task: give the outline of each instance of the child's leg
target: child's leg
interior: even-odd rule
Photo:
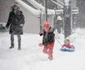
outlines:
[[[53,53],[54,43],[53,43],[49,45],[48,55],[50,60],[54,59],[53,58]]]
[[[48,52],[48,46],[44,46],[43,51],[43,52],[47,54]]]

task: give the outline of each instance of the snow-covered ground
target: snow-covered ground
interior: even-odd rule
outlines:
[[[38,36],[40,35],[34,34],[27,34],[25,33],[22,37],[22,50],[17,50],[17,38],[15,35],[15,48],[13,49],[9,49],[10,45],[10,36],[7,32],[5,33],[0,33],[0,70],[85,70],[85,32],[84,34],[85,29],[77,29],[76,32],[69,37],[71,41],[71,43],[75,46],[76,50],[76,51],[71,53],[69,52],[61,52],[60,50],[61,46],[56,40],[54,50],[53,56],[54,54],[54,59],[51,61],[48,60],[48,56],[42,52],[43,47],[39,47],[38,44],[42,41],[42,37]],[[57,39],[62,45],[63,43],[63,36],[61,33],[60,38],[61,39]]]

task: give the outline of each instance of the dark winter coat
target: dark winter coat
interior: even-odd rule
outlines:
[[[24,26],[25,21],[24,20],[24,16],[22,12],[23,11],[20,11],[18,10],[15,15],[14,11],[11,11],[9,14],[9,16],[8,21],[6,26],[8,29],[9,25],[10,27],[9,33],[12,34],[12,33],[16,35],[21,34],[23,34],[23,26],[20,25],[23,24]]]
[[[55,34],[54,33],[54,29],[50,28],[50,31],[48,33],[44,31],[43,34],[43,45],[46,46],[50,44],[54,43],[55,39],[54,40]]]

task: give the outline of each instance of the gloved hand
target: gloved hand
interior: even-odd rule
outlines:
[[[40,32],[39,35],[42,36],[43,34],[43,32]]]
[[[66,49],[66,46],[63,46],[63,49]]]

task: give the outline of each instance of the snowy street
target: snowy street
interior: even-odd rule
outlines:
[[[77,30],[74,34],[70,36],[71,40],[71,42],[75,47],[76,48],[75,52],[64,52],[60,51],[61,45],[56,41],[55,43],[54,52],[53,56],[54,54],[54,59],[51,61],[48,60],[48,56],[42,52],[43,47],[39,47],[38,44],[42,41],[42,37],[38,36],[40,35],[34,34],[24,34],[22,37],[22,50],[18,50],[17,47],[18,49],[17,44],[17,38],[15,35],[15,45],[14,49],[9,49],[10,45],[10,37],[9,39],[10,35],[7,33],[0,33],[0,70],[85,70],[85,44],[84,45],[85,39],[85,34],[82,32],[85,31],[85,29],[79,30],[81,29],[77,29]],[[59,39],[58,39],[63,45],[63,39],[61,39],[62,37]]]

